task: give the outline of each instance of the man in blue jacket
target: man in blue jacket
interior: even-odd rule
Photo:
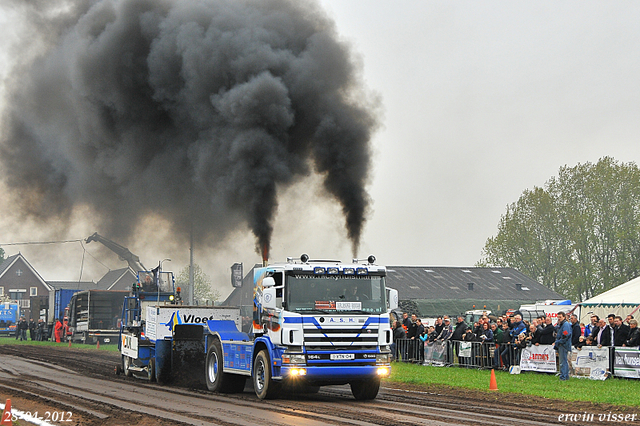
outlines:
[[[558,320],[556,340],[555,342],[554,349],[558,351],[560,370],[560,380],[569,380],[569,376],[568,355],[571,351],[572,331],[571,324],[566,319],[564,312],[558,312],[557,315]]]

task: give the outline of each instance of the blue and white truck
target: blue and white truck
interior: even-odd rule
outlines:
[[[0,336],[15,336],[16,332],[16,326],[18,322],[20,315],[20,309],[18,303],[6,302],[0,302]]]
[[[141,329],[123,328],[121,338],[124,371],[164,381],[169,377],[204,382],[209,390],[226,393],[241,392],[250,376],[256,394],[260,399],[275,398],[283,388],[302,388],[315,390],[324,385],[349,384],[355,398],[361,400],[375,399],[382,379],[390,374],[390,347],[392,336],[389,321],[389,311],[397,307],[398,295],[396,290],[385,288],[386,267],[375,265],[375,258],[371,255],[365,263],[344,263],[337,261],[311,260],[304,254],[298,262],[290,258],[284,263],[278,263],[254,269],[253,310],[252,329],[247,333],[239,331],[240,311],[235,307],[229,312],[211,310],[181,323],[173,319],[171,333],[151,339],[149,329],[166,327],[164,320],[152,320],[147,310],[147,319]],[[135,294],[130,304],[133,313],[137,308]],[[161,299],[157,306],[162,312],[162,303],[172,303]],[[196,307],[179,307],[182,312]]]

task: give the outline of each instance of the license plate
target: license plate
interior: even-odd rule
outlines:
[[[331,360],[351,360],[355,359],[355,354],[331,354],[330,357]]]

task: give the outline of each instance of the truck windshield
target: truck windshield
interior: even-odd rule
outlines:
[[[286,282],[286,290],[287,310],[294,312],[320,312],[343,313],[363,312],[377,314],[386,313],[385,285],[383,276],[359,276],[309,275],[287,275]]]

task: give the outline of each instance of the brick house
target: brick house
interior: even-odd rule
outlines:
[[[24,257],[21,253],[8,257],[0,266],[0,299],[4,301],[16,301],[20,306],[21,315],[30,318],[30,298],[37,296],[47,296],[52,287],[46,282]]]

